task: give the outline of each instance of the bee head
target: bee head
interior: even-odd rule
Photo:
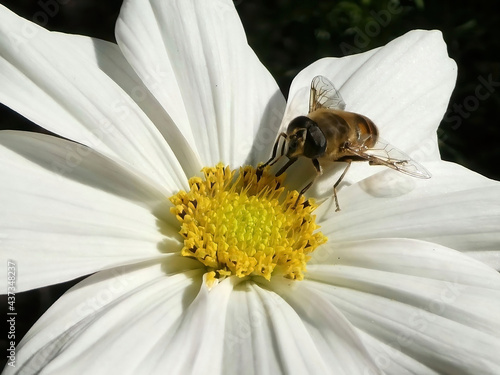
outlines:
[[[300,156],[304,156],[313,159],[322,156],[326,150],[326,137],[317,124],[317,123],[305,116],[300,116],[291,121],[287,129],[288,143],[287,157],[292,158]]]

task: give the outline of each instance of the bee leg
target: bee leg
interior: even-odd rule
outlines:
[[[275,177],[277,177],[284,173],[287,168],[297,161],[297,158],[291,158],[293,159],[289,159],[289,161],[276,173]]]
[[[349,160],[344,160],[347,164],[347,165],[343,172],[333,187],[333,194],[336,206],[336,212],[340,211],[340,207],[338,201],[336,189],[340,183],[343,179],[350,167],[352,160],[348,159]]]
[[[315,168],[317,173],[315,177],[301,190],[294,205],[295,208],[301,196],[312,186],[315,181],[317,177],[321,176],[323,172],[318,160],[316,159],[312,159],[312,162]]]
[[[278,158],[268,165],[270,165],[271,166],[278,162],[283,155],[284,157],[286,142],[287,135],[284,133],[279,134],[284,136],[285,140],[282,144],[280,155]]]
[[[278,135],[278,136],[273,147],[272,155],[270,159],[264,164],[258,166],[258,169],[262,169],[266,167],[268,165],[272,165],[276,163],[283,155],[286,142],[283,142],[283,143],[280,156],[272,163],[271,163],[276,157],[278,147],[280,139],[282,136],[286,141],[287,135],[287,134],[283,132]]]

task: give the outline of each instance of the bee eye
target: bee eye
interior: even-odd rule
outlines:
[[[324,134],[321,130],[318,125],[315,124],[309,127],[307,131],[307,135],[305,139],[304,148],[304,156],[311,158],[316,158],[322,156],[326,150],[327,143],[326,138]]]

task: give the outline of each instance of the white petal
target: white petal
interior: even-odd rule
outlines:
[[[347,241],[374,238],[395,237],[420,239],[441,244],[462,251],[490,251],[491,255],[483,258],[491,260],[493,266],[500,250],[500,238],[497,233],[500,226],[500,184],[466,169],[456,164],[444,162],[428,163],[433,178],[426,180],[414,179],[390,170],[374,175],[354,185],[342,188],[338,195],[342,211],[336,212],[330,208],[333,202],[325,202],[319,221],[323,232],[334,241]]]
[[[240,374],[244,375],[257,374],[278,374],[284,372],[282,361],[278,348],[274,344],[274,332],[272,322],[269,317],[268,308],[253,286],[248,283],[241,283],[234,288],[229,300],[224,338],[224,360],[223,375]]]
[[[366,372],[372,374],[381,373],[361,341],[355,329],[340,311],[327,300],[319,294],[306,283],[292,283],[291,287],[282,282],[273,284],[273,289],[278,290],[284,298],[295,310],[302,320],[327,366],[329,373],[342,374],[353,374]]]
[[[174,351],[167,347],[172,344],[180,326],[185,326],[185,320],[192,315],[190,311],[200,306],[197,301],[206,297],[197,296],[200,286],[202,269],[192,269],[193,264],[199,263],[183,257],[175,257],[164,263],[153,262],[133,267],[129,266],[100,272],[79,283],[58,300],[34,326],[19,345],[17,354],[18,366],[16,370],[23,374],[38,373],[39,369],[52,374],[79,374],[83,373],[102,374],[118,373],[123,374],[161,374],[173,369],[177,362],[168,356]],[[195,359],[191,347],[181,346],[177,349],[184,352],[179,360]]]
[[[365,331],[357,330],[366,347],[370,352],[379,368],[386,374],[401,375],[411,375],[415,374],[424,375],[439,375],[440,373],[431,369],[409,356],[403,353],[396,347],[384,343],[369,335]]]
[[[500,249],[498,250],[474,251],[465,251],[464,253],[473,258],[487,264],[498,271],[500,271]]]
[[[0,89],[0,101],[46,129],[91,147],[106,155],[126,162],[141,170],[152,179],[164,185],[172,192],[187,184],[186,178],[177,160],[160,133],[129,95],[99,68],[96,53],[88,55],[93,40],[86,38],[66,36],[55,34],[17,16],[4,7],[0,5],[0,78],[2,82]],[[80,49],[83,44],[87,48]]]
[[[198,157],[189,145],[184,137],[177,128],[170,117],[154,97],[126,60],[116,44],[97,39],[60,33],[55,33],[52,35],[56,44],[60,38],[63,44],[68,38],[72,44],[82,53],[89,57],[89,64],[94,63],[95,67],[101,70],[117,83],[139,106],[143,112],[144,111],[161,133],[182,166],[186,176],[189,177],[196,175],[203,167]]]
[[[499,372],[500,364],[497,354],[500,349],[499,335],[500,331],[500,275],[490,268],[458,252],[425,242],[399,239],[365,241],[331,247],[329,251],[323,253],[321,263],[308,266],[307,280],[312,280],[310,287],[320,293],[345,314],[350,322],[376,339],[437,372],[475,374],[479,373],[492,374]],[[390,354],[385,360],[392,361]],[[408,365],[412,364],[408,361],[404,361]]]
[[[281,120],[285,104],[282,96],[274,80],[247,44],[243,28],[231,1],[225,0],[203,1],[197,0],[167,1],[153,0],[141,2],[131,0],[124,2],[116,27],[116,37],[124,54],[139,75],[166,110],[205,164],[213,165],[221,160],[234,166],[261,160],[267,156]]]
[[[181,321],[177,326],[167,345],[162,350],[161,358],[157,358],[156,371],[160,373],[166,369],[174,373],[221,373],[223,366],[223,352],[224,342],[220,339],[221,333],[224,329],[226,317],[227,306],[232,289],[234,280],[228,279],[221,282],[209,292],[204,279],[200,291],[196,298],[183,313]]]
[[[260,306],[255,311],[264,320],[263,324],[254,326],[251,331],[264,330],[271,331],[264,333],[265,337],[271,336],[272,340],[265,343],[262,347],[253,349],[261,352],[254,358],[270,358],[269,369],[265,367],[267,363],[260,363],[253,366],[262,366],[265,373],[269,373],[279,363],[281,373],[290,374],[317,374],[328,373],[327,361],[322,356],[305,324],[291,306],[287,303],[275,292],[265,289],[255,284],[249,283],[244,293],[253,293],[257,295],[249,297],[253,302],[252,306]],[[225,332],[235,332],[241,322],[246,323],[244,310],[250,308],[248,304],[239,308],[239,321],[230,321],[228,315],[228,325]],[[239,344],[242,351],[249,345],[242,340]],[[238,372],[245,370],[241,367]],[[246,315],[253,313],[249,311]]]
[[[176,221],[168,211],[164,193],[139,174],[131,171],[84,146],[54,137],[34,133],[3,131],[0,135],[0,189],[2,241],[2,249],[8,249],[10,258],[17,262],[22,273],[19,277],[17,286],[19,291],[65,281],[109,267],[163,256],[165,252],[179,251],[180,244],[169,221]],[[2,284],[8,279],[2,278]]]
[[[249,282],[244,282],[235,287],[229,301],[225,334],[224,374],[266,374],[275,373],[298,374],[310,374],[329,373],[348,374],[359,373],[365,369],[378,373],[368,354],[348,321],[330,304],[321,298],[312,299],[307,297],[308,291],[292,287],[287,282],[273,282],[264,288]],[[319,310],[312,312],[309,306],[314,306]]]

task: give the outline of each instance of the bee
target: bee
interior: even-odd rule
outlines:
[[[327,78],[321,75],[313,78],[311,83],[308,116],[298,116],[290,122],[286,131],[279,134],[274,145],[271,158],[264,164],[259,165],[259,169],[274,164],[285,155],[289,160],[275,175],[280,175],[301,157],[310,158],[316,170],[316,176],[301,191],[297,200],[312,186],[314,182],[322,173],[322,164],[326,161],[348,163],[333,188],[333,195],[336,206],[336,211],[340,211],[337,195],[337,188],[345,176],[352,162],[361,161],[366,161],[371,165],[381,165],[411,176],[424,179],[432,177],[426,169],[403,152],[394,147],[380,138],[378,129],[372,120],[363,115],[344,110],[346,105],[339,92]],[[279,156],[276,157],[281,137],[284,139]]]

